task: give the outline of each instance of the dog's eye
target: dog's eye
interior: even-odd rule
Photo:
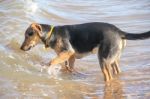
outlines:
[[[33,35],[33,32],[29,32],[28,35],[31,36]]]

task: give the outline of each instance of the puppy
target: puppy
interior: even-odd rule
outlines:
[[[73,25],[53,26],[51,25],[34,23],[30,25],[27,29],[25,33],[25,39],[21,47],[22,50],[27,51],[29,50],[40,42],[44,42],[42,43],[47,47],[51,47],[57,53],[57,57],[56,57],[49,62],[49,66],[51,65],[60,64],[68,70],[71,71],[73,70],[75,59],[78,59],[83,57],[94,52],[95,48],[98,48],[98,58],[101,69],[104,76],[104,80],[106,81],[110,81],[113,77],[112,78],[111,67],[112,69],[114,74],[117,74],[121,72],[119,67],[119,63],[121,53],[126,44],[125,41],[128,40],[141,40],[150,38],[150,31],[144,33],[138,34],[127,33],[121,30],[115,26],[111,24],[99,22],[94,22],[90,23],[78,24]]]

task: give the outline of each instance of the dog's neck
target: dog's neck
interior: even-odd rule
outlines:
[[[46,48],[49,47],[50,38],[54,31],[53,29],[54,27],[52,27],[52,25],[47,25],[47,24],[40,24],[42,28],[42,36],[41,39],[44,44]],[[50,33],[50,36],[49,33]],[[51,33],[50,33],[51,32]]]

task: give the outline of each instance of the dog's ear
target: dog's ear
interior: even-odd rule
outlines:
[[[32,23],[31,25],[31,29],[32,28],[37,31],[38,34],[41,38],[42,36],[42,28],[40,24],[36,23]]]

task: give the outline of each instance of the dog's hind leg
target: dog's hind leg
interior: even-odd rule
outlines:
[[[109,81],[109,80],[113,79],[111,69],[112,69],[111,67],[113,66],[113,70],[116,74],[120,72],[120,70],[118,66],[118,62],[116,60],[120,54],[120,52],[119,47],[117,43],[119,41],[115,41],[114,39],[114,42],[104,41],[102,42],[99,48],[98,52],[98,56],[100,64],[100,66],[104,75],[104,76],[105,81]]]
[[[101,62],[100,60],[100,65],[102,72],[104,76],[104,80],[107,82],[113,79],[111,72],[111,64],[108,64],[110,63],[106,61],[108,60],[102,60]]]
[[[113,74],[116,74],[114,75],[121,73],[121,70],[119,66],[118,60],[115,60],[115,62],[111,64],[113,72]]]
[[[117,75],[118,73],[117,68],[115,62],[111,64],[112,70],[114,75]]]
[[[104,81],[108,82],[110,80],[109,77],[108,70],[106,64],[104,62],[100,61],[100,65],[102,72],[104,76]]]
[[[106,69],[108,73],[109,79],[110,80],[112,80],[113,79],[111,71],[111,64],[110,63],[106,61],[105,64],[106,62]]]
[[[119,53],[118,58],[113,62],[115,63],[112,63],[111,67],[112,65],[113,74],[117,74],[121,73],[121,68],[120,70],[119,64],[121,53],[125,47],[126,45],[126,40],[121,40],[120,44],[119,45],[120,55]]]
[[[121,70],[119,66],[119,60],[117,60],[113,63],[115,63],[115,66],[118,74],[121,73]]]
[[[104,76],[104,80],[107,82],[111,80],[112,79],[113,79],[111,72],[111,63],[108,59],[104,57],[103,53],[107,53],[105,52],[103,52],[102,48],[98,48],[102,50],[97,51],[99,52],[98,53],[99,62],[102,72]]]

